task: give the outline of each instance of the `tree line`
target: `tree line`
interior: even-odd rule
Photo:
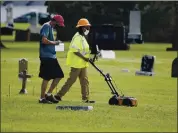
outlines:
[[[59,35],[63,36],[64,40],[70,40],[73,35],[76,32],[75,27],[79,19],[83,17],[88,18],[92,25],[93,24],[98,24],[111,23],[115,25],[119,25],[121,24],[126,26],[127,28],[129,25],[129,16],[130,10],[140,10],[141,12],[141,30],[143,37],[144,41],[151,42],[171,42],[173,32],[175,25],[176,14],[175,11],[176,10],[174,5],[176,1],[84,1],[48,1],[44,4],[48,6],[47,11],[51,14],[59,13],[60,14],[64,17],[66,26],[65,28],[61,30],[61,34]]]

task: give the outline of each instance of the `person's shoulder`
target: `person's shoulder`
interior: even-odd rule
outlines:
[[[81,38],[82,36],[77,32],[76,32],[73,37],[74,38]]]
[[[50,25],[49,22],[47,22],[43,24],[42,27],[42,28],[46,28],[51,26]]]

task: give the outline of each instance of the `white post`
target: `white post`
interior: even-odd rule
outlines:
[[[7,15],[6,13],[7,18],[6,20],[6,24],[9,28],[9,26],[13,27],[13,5],[14,4],[10,3],[6,6],[6,11]]]
[[[40,13],[36,12],[36,27],[38,27],[38,20],[39,22],[38,14]]]
[[[40,31],[39,27],[38,26],[38,19],[39,21],[38,16],[38,11],[33,11],[35,12],[35,16],[32,16],[30,20],[30,32],[33,33],[39,33]]]

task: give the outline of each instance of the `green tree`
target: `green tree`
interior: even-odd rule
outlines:
[[[129,23],[129,16],[130,10],[134,10],[132,9],[137,8],[142,11],[141,12],[141,28],[143,35],[144,40],[147,41],[159,41],[170,42],[170,37],[172,34],[174,27],[174,17],[175,19],[173,4],[175,2],[167,1],[84,1],[49,1],[47,2],[48,8],[48,12],[51,13],[58,13],[64,16],[66,26],[65,31],[66,29],[66,35],[64,35],[70,38],[75,31],[75,27],[77,23],[77,22],[81,17],[85,17],[88,18],[92,25],[97,24],[109,23],[114,24],[121,24],[121,23],[128,27]],[[137,7],[135,6],[138,5]]]

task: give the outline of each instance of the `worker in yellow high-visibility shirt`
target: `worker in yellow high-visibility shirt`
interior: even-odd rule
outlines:
[[[65,83],[59,91],[54,97],[57,99],[55,100],[61,101],[62,97],[66,94],[77,79],[79,77],[81,87],[82,101],[86,103],[92,103],[96,102],[94,101],[89,100],[89,83],[88,79],[87,68],[89,65],[89,58],[90,52],[89,45],[85,37],[87,36],[90,30],[90,27],[91,25],[87,19],[83,18],[81,18],[78,22],[76,27],[77,29],[77,33],[74,35],[70,44],[66,62],[67,62],[67,65],[71,67],[71,70],[69,74],[69,77]]]

